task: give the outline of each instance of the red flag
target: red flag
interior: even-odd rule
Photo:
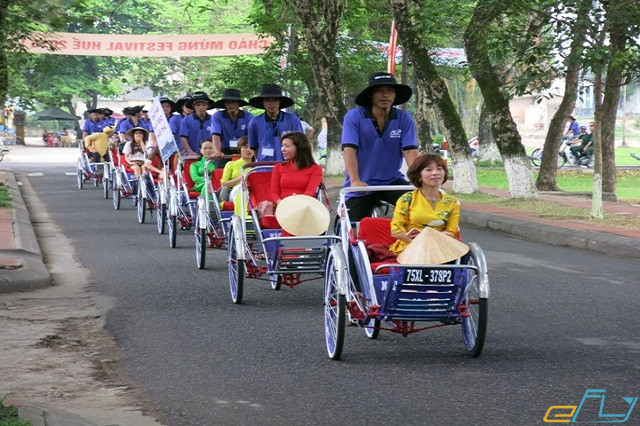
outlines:
[[[388,63],[388,72],[395,75],[395,63],[397,44],[397,34],[395,20],[392,21],[389,46]]]

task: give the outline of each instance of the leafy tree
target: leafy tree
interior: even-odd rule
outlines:
[[[563,66],[555,71],[560,75],[565,74],[565,89],[563,97],[558,109],[550,122],[544,145],[540,171],[536,183],[537,189],[557,191],[556,177],[557,167],[557,154],[562,143],[562,135],[565,122],[574,109],[578,93],[578,88],[583,61],[585,44],[592,31],[590,30],[591,24],[589,17],[589,12],[592,6],[592,0],[575,0],[556,5],[551,8],[550,15],[555,16],[562,16],[557,25],[549,27],[551,33],[546,37],[553,42],[543,44],[554,47],[562,54],[562,43],[570,42],[568,54],[564,54]],[[538,64],[540,56],[533,54],[530,64]],[[553,53],[547,50],[544,55],[548,57]]]
[[[410,0],[389,0],[396,20],[399,38],[402,45],[407,50],[415,71],[416,82],[423,90],[430,107],[434,110],[439,120],[444,126],[444,133],[449,142],[457,177],[454,181],[454,188],[455,192],[470,193],[476,191],[478,187],[475,169],[467,142],[467,136],[445,81],[440,75],[428,51],[435,47],[429,41],[434,39],[424,34],[433,34],[428,31],[433,23],[428,19],[421,20],[425,9],[433,9],[434,4],[430,1]]]
[[[36,43],[43,43],[43,37],[38,34],[61,28],[65,18],[64,14],[56,0],[43,0],[36,2],[28,0],[0,0],[0,104],[4,105],[6,101],[9,87],[11,69],[9,59],[13,55],[24,54],[26,48],[20,43],[22,39],[29,37]]]
[[[537,198],[530,162],[527,157],[518,131],[509,109],[509,95],[503,88],[504,73],[497,64],[505,64],[504,58],[499,57],[492,59],[491,54],[509,52],[510,49],[492,50],[491,45],[496,46],[496,40],[508,33],[503,30],[507,21],[511,20],[509,28],[522,26],[523,14],[516,8],[517,2],[498,0],[479,0],[474,10],[471,20],[464,33],[464,43],[468,61],[484,97],[486,107],[491,116],[491,126],[493,135],[504,161],[505,168],[508,177],[511,196],[518,198]],[[516,38],[512,32],[511,39]]]

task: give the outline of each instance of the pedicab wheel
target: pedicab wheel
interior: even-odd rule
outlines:
[[[146,199],[142,197],[142,186],[145,182],[139,182],[137,188],[137,193],[136,197],[137,203],[137,215],[139,223],[142,224],[145,222],[146,210]]]
[[[339,282],[340,272],[336,263],[334,249],[328,257],[325,274],[325,298],[324,302],[325,332],[325,336],[327,352],[329,357],[334,360],[340,359],[344,342],[346,318],[346,296],[339,294]]]
[[[531,161],[534,166],[539,167],[542,155],[542,149],[540,148],[535,148],[531,153],[530,157]]]
[[[118,210],[120,209],[121,199],[121,191],[118,189],[114,189],[113,194],[113,203],[114,209]]]
[[[177,247],[176,246],[177,228],[177,216],[173,215],[169,217],[168,222],[168,231],[170,247],[173,248]]]
[[[270,276],[270,280],[271,288],[276,291],[280,290],[282,283],[282,275],[278,274],[271,274]]]
[[[156,213],[157,229],[159,234],[164,235],[167,218],[167,208],[166,204],[160,204],[160,197],[158,194],[157,208]]]
[[[373,339],[377,339],[378,335],[379,335],[381,322],[379,319],[370,319],[368,323],[365,324],[365,332],[368,338]]]
[[[84,185],[84,178],[82,170],[79,168],[78,167],[77,174],[77,181],[78,189],[82,190]]]
[[[104,198],[107,199],[109,198],[109,190],[110,182],[109,178],[107,178],[105,177],[102,182]]]
[[[478,268],[477,271],[472,270],[468,270],[467,281],[467,292],[461,304],[466,304],[468,315],[462,317],[462,331],[464,344],[471,357],[476,357],[480,355],[482,351],[487,330],[488,314],[488,298],[481,295],[480,287],[482,278],[486,273],[486,266],[483,253],[479,247],[473,243],[469,244],[476,246],[479,253],[472,248],[467,264]]]
[[[194,233],[196,238],[196,257],[198,269],[204,269],[205,265],[206,256],[207,238],[207,234],[206,229],[202,229],[196,224]]]
[[[228,248],[229,274],[229,278],[230,290],[233,303],[238,304],[242,302],[245,273],[245,261],[237,258],[238,250],[242,250],[237,245],[235,239],[235,231],[232,226],[232,231],[229,236]]]

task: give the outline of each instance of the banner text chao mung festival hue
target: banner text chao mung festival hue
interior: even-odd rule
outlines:
[[[250,33],[228,34],[172,35],[134,35],[100,34],[60,33],[40,34],[38,38],[22,40],[28,52],[65,55],[107,56],[157,57],[217,56],[255,55],[264,53],[265,49],[275,41],[272,37],[262,38],[258,35]],[[47,46],[53,46],[54,50]]]

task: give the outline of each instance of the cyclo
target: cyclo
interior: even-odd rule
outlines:
[[[422,330],[451,325],[461,325],[464,345],[471,356],[476,358],[481,353],[486,335],[489,291],[489,283],[484,253],[477,243],[467,243],[470,252],[449,264],[400,264],[395,261],[371,262],[364,243],[381,243],[387,246],[395,240],[391,236],[390,218],[364,218],[355,226],[351,223],[345,203],[346,194],[356,192],[415,190],[413,186],[345,187],[340,192],[338,211],[339,216],[338,233],[341,239],[340,244],[332,244],[326,264],[324,302],[325,331],[327,352],[331,359],[339,359],[343,349],[346,325],[362,327],[369,338],[376,339],[381,329],[405,336]],[[351,276],[357,277],[360,288],[353,282]]]
[[[220,203],[216,193],[221,187],[220,180],[222,176],[223,168],[217,168],[210,174],[204,172],[204,186],[209,189],[203,194],[198,197],[194,225],[194,234],[196,241],[196,262],[199,269],[203,269],[205,265],[206,255],[206,248],[222,248],[226,242],[230,219],[233,214],[233,203],[229,202]],[[204,170],[208,170],[210,159],[205,162]],[[232,156],[222,156],[227,159],[236,158]]]
[[[83,140],[78,143],[79,149],[79,154],[77,162],[77,184],[79,189],[83,189],[85,182],[92,180],[96,188],[101,181],[103,187],[104,198],[108,198],[110,169],[110,162],[91,162],[88,156],[89,150],[85,148]],[[99,167],[103,168],[100,172]]]
[[[283,284],[292,288],[303,282],[321,278],[325,270],[326,259],[331,246],[340,240],[339,236],[325,234],[310,236],[283,236],[283,229],[265,228],[258,217],[257,207],[259,203],[269,198],[271,170],[277,162],[255,162],[244,165],[241,182],[240,215],[235,214],[231,217],[228,238],[229,281],[232,300],[238,305],[242,302],[245,278],[263,279],[270,282],[272,289],[279,290]],[[316,198],[324,198],[324,186],[321,184]],[[301,275],[312,275],[312,277],[302,280]],[[281,202],[280,207],[292,197],[288,197]],[[328,228],[329,217],[327,209],[326,228]],[[249,211],[249,217],[245,212]]]

